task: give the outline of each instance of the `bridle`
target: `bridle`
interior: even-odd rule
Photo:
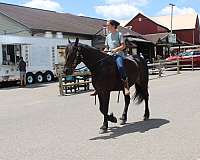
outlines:
[[[66,67],[64,68],[73,72],[74,71],[76,66],[80,63],[81,63],[83,59],[83,55],[81,53],[81,47],[79,46],[73,46],[73,50],[76,50],[72,52],[74,53],[75,51],[75,57],[73,61],[71,66],[70,67]]]
[[[76,47],[75,45],[76,52],[75,50],[75,58],[72,66],[76,66],[80,63],[81,63],[83,59],[83,55],[81,53],[81,47],[79,46]]]

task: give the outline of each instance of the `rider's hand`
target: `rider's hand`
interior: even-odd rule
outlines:
[[[108,50],[106,47],[102,52],[106,54],[107,54]]]
[[[102,51],[106,52],[110,51],[106,48]]]
[[[114,54],[115,53],[117,52],[117,49],[115,48],[111,50]]]

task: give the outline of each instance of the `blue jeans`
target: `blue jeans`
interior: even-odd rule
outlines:
[[[121,79],[126,80],[127,78],[127,77],[124,66],[124,57],[120,55],[113,55],[115,61],[119,72],[120,74]]]

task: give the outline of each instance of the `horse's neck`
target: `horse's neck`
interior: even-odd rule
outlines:
[[[105,55],[101,52],[97,50],[92,50],[86,49],[84,48],[82,53],[83,55],[83,63],[91,70],[89,71],[94,71],[95,69],[96,66],[97,68],[98,63],[106,57],[106,55]]]

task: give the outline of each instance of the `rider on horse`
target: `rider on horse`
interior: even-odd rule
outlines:
[[[106,26],[109,32],[107,36],[106,37],[105,44],[106,48],[103,50],[106,52],[110,55],[112,55],[116,63],[118,70],[120,74],[120,77],[124,85],[125,96],[126,95],[130,95],[129,87],[128,82],[128,77],[127,77],[124,65],[124,58],[125,56],[123,51],[125,48],[125,44],[123,36],[124,35],[120,32],[119,32],[117,28],[120,24],[120,23],[114,20],[108,20]],[[96,90],[95,92],[90,95],[96,95]]]
[[[110,39],[113,41],[110,43],[118,44],[115,48],[111,48],[109,40],[109,34],[107,37],[108,45],[107,50],[114,53],[113,57],[105,54],[101,51],[93,47],[79,43],[79,39],[76,37],[76,41],[67,45],[65,51],[65,58],[64,73],[68,75],[72,75],[76,67],[81,61],[87,66],[91,73],[92,79],[92,83],[97,92],[99,101],[99,109],[103,116],[103,124],[100,128],[100,133],[106,133],[108,129],[108,122],[117,123],[117,119],[114,115],[108,113],[109,109],[110,93],[112,91],[118,91],[123,89],[123,82],[124,80],[128,91],[128,87],[127,76],[129,81],[129,85],[135,87],[135,93],[132,100],[137,100],[138,105],[139,104],[144,101],[145,103],[145,109],[144,120],[149,119],[150,114],[148,104],[149,99],[148,86],[149,76],[147,64],[145,59],[140,56],[137,57],[137,60],[132,60],[132,59],[124,61],[123,56],[121,52],[124,47],[124,44],[121,37],[118,43],[115,35],[119,34],[119,38],[121,36],[116,29],[118,25],[109,21],[108,24],[108,28],[110,31]],[[125,104],[122,115],[120,118],[120,124],[124,125],[127,121],[127,115],[130,102],[130,95],[124,95]],[[123,67],[123,61],[126,66],[126,74],[123,68],[119,68],[121,74],[118,73],[118,69],[116,64],[114,60],[116,60],[119,67]],[[112,32],[114,30],[117,32]]]

